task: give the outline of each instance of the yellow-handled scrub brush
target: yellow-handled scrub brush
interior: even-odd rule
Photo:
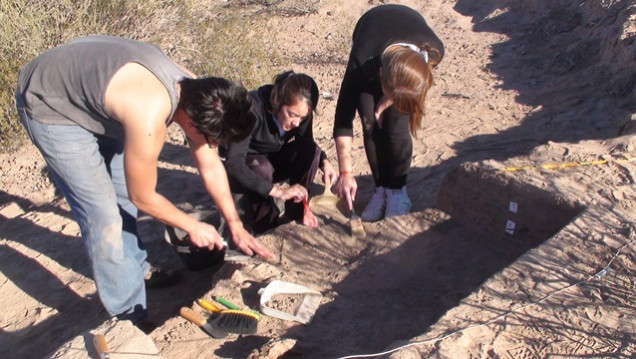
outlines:
[[[233,309],[222,309],[210,302],[204,299],[199,299],[195,302],[203,308],[214,313],[215,313],[215,318],[211,320],[212,326],[227,333],[246,334],[255,334],[257,331],[258,323],[261,317],[256,313],[247,310]]]

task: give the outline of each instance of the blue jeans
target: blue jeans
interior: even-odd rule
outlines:
[[[25,110],[22,96],[16,95],[16,104],[21,121],[31,139],[42,154],[47,164],[50,174],[64,195],[81,230],[83,240],[90,262],[99,297],[110,315],[137,322],[144,320],[147,316],[145,287],[143,276],[150,266],[146,261],[147,254],[137,235],[137,209],[130,201],[128,196],[123,164],[123,141],[94,134],[76,125],[56,125],[44,124],[30,118]]]

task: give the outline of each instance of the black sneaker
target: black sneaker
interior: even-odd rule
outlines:
[[[151,267],[147,273],[144,278],[145,286],[147,289],[151,289],[164,288],[172,286],[179,282],[180,278],[180,274],[178,272],[170,270],[166,270],[155,267]]]

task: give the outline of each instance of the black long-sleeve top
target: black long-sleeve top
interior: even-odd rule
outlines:
[[[279,152],[284,145],[292,140],[299,141],[314,141],[313,132],[313,118],[303,120],[298,127],[286,132],[282,137],[273,117],[270,97],[273,85],[266,85],[248,93],[253,101],[252,111],[257,119],[256,124],[249,136],[241,142],[230,144],[221,149],[225,158],[225,165],[228,176],[237,181],[244,187],[267,197],[274,185],[263,179],[250,170],[246,163],[247,154],[270,154]],[[321,154],[321,168],[323,161],[327,157],[323,150]]]
[[[409,43],[423,48],[426,44],[439,52],[438,63],[444,55],[444,48],[440,39],[436,36],[420,13],[406,6],[393,4],[388,4],[375,7],[365,13],[359,20],[353,32],[353,43],[348,63],[340,89],[335,115],[334,130],[334,137],[353,135],[353,120],[355,116],[357,102],[364,85],[375,81],[379,84],[379,70],[381,66],[381,55],[389,45],[397,43]]]

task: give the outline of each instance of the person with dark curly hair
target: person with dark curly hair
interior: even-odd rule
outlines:
[[[223,240],[214,227],[189,216],[156,191],[158,159],[170,124],[176,123],[184,132],[205,187],[227,223],[235,246],[249,255],[257,254],[269,259],[273,254],[244,228],[234,207],[224,167],[216,151],[217,145],[243,140],[251,131],[256,120],[250,110],[252,103],[245,89],[223,78],[198,78],[169,59],[157,46],[129,39],[109,36],[90,36],[80,38],[46,51],[20,69],[16,99],[19,116],[31,139],[43,155],[51,175],[67,200],[80,227],[100,299],[109,314],[141,326],[147,316],[145,285],[161,285],[161,272],[154,270],[146,260],[147,255],[137,234],[137,215],[138,209],[166,224],[184,230],[194,245],[210,249],[223,247]]]
[[[361,119],[365,151],[375,184],[374,194],[361,215],[363,221],[373,221],[408,213],[412,205],[406,190],[407,175],[410,168],[412,156],[412,137],[415,137],[423,116],[426,96],[433,83],[433,70],[442,59],[444,52],[443,44],[428,25],[420,13],[406,6],[393,4],[375,6],[361,16],[355,27],[349,60],[341,86],[336,109],[333,135],[335,140],[340,174],[334,187],[337,194],[346,199],[351,209],[357,192],[357,183],[352,172],[351,148],[353,132],[353,120],[357,111]]]
[[[245,140],[224,146],[225,158],[224,163],[226,167],[232,191],[240,213],[245,217],[244,222],[256,233],[261,233],[278,225],[287,220],[297,220],[311,227],[317,226],[317,220],[310,211],[305,211],[301,202],[308,197],[308,191],[318,170],[321,169],[324,175],[323,180],[334,181],[337,175],[326,155],[315,142],[313,136],[313,116],[316,111],[319,95],[318,87],[313,79],[306,74],[287,71],[275,76],[273,84],[265,85],[249,93],[254,105],[252,110],[257,120],[256,125],[251,133]],[[281,210],[275,201],[284,202],[284,219],[281,219]],[[278,186],[278,182],[289,181],[288,186]]]

